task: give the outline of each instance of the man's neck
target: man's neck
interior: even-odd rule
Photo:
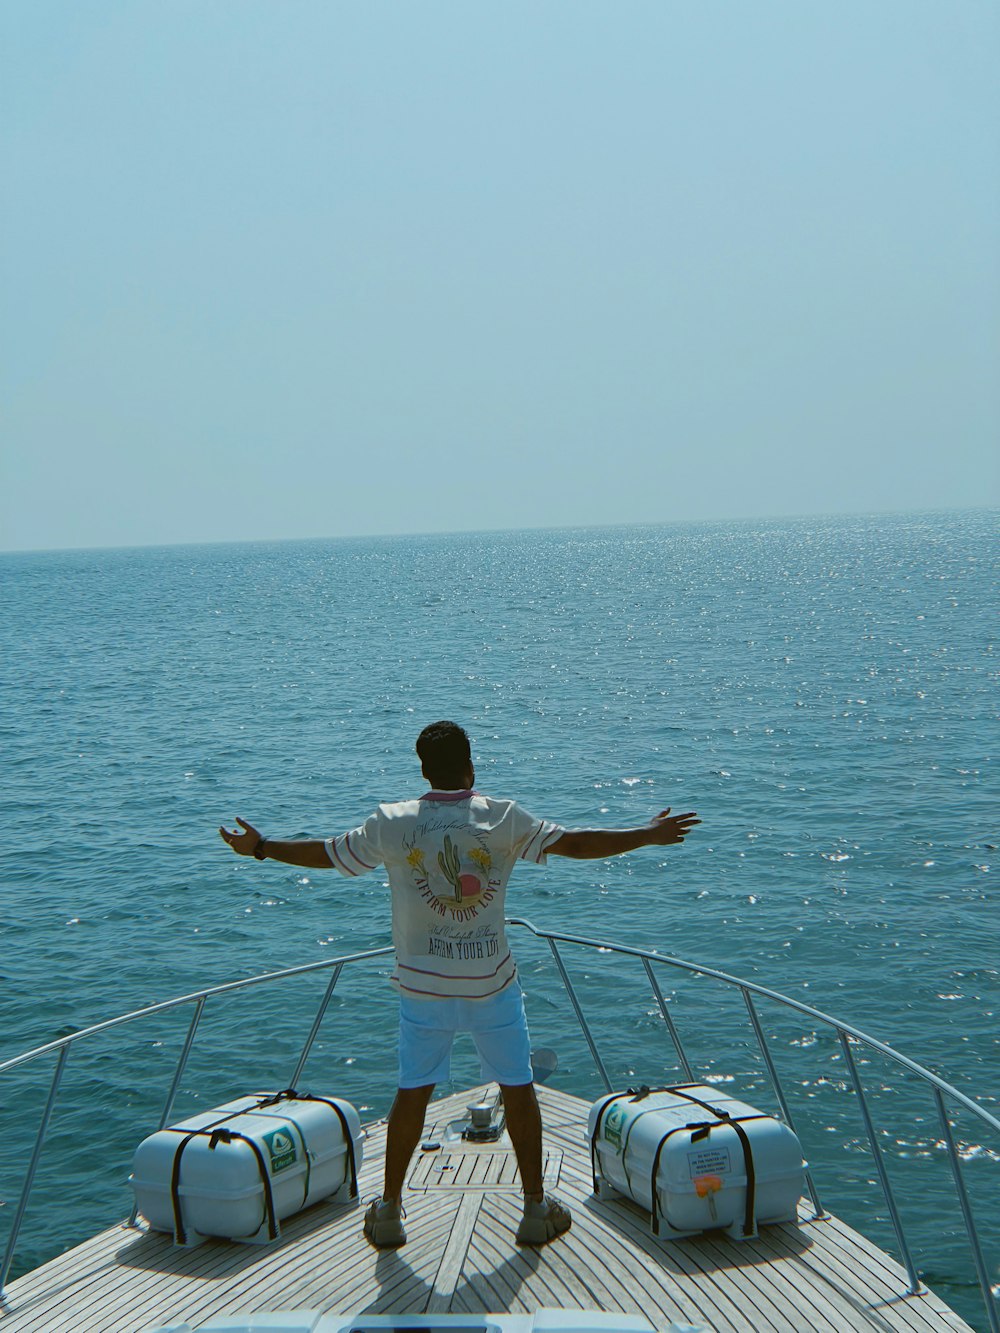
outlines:
[[[464,800],[476,794],[472,788],[465,787],[456,789],[446,788],[433,788],[424,794],[420,799],[426,801],[453,802]]]

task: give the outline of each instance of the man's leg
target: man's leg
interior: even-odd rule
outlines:
[[[506,1114],[506,1127],[517,1159],[525,1201],[524,1215],[517,1232],[517,1243],[536,1245],[552,1240],[571,1226],[571,1214],[558,1200],[544,1194],[541,1116],[532,1076],[530,1041],[520,986],[512,986],[501,992],[488,1009],[474,1010],[466,1016],[481,1058],[483,1082],[497,1082],[500,1086]]]
[[[406,1242],[406,1233],[403,1225],[401,1197],[407,1168],[422,1134],[426,1109],[435,1084],[415,1088],[399,1088],[388,1118],[387,1130],[384,1191],[381,1199],[374,1200],[367,1209],[364,1222],[365,1236],[378,1248],[398,1247]]]
[[[571,1213],[557,1199],[544,1193],[543,1181],[541,1116],[533,1082],[522,1085],[500,1085],[506,1114],[506,1126],[517,1158],[525,1201],[524,1215],[518,1229],[516,1239],[519,1244],[542,1245],[563,1233],[571,1227]]]
[[[403,995],[400,1000],[399,1045],[399,1073],[396,1096],[388,1118],[383,1202],[398,1207],[409,1162],[421,1138],[427,1106],[436,1084],[449,1076],[451,1050],[454,1034],[448,1002],[431,1000],[422,1001]]]
[[[533,1083],[521,1085],[500,1085],[506,1117],[506,1126],[517,1159],[525,1199],[541,1200],[543,1196],[542,1169],[542,1127],[539,1107]]]
[[[427,1106],[435,1085],[431,1084],[415,1088],[399,1088],[388,1118],[383,1201],[396,1204],[400,1202],[407,1168],[422,1135]]]

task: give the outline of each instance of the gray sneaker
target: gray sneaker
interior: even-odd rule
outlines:
[[[522,1245],[543,1245],[570,1229],[572,1219],[570,1211],[554,1196],[545,1195],[541,1201],[525,1200],[524,1214],[516,1234],[516,1243]]]
[[[407,1235],[401,1218],[406,1214],[398,1203],[387,1203],[380,1197],[372,1201],[365,1213],[364,1224],[364,1235],[376,1248],[392,1248],[404,1245]]]

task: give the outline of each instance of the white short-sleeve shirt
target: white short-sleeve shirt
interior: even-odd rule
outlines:
[[[351,878],[384,864],[392,893],[392,931],[397,963],[391,980],[403,993],[430,999],[446,997],[485,999],[507,987],[517,975],[504,930],[506,884],[518,859],[544,865],[548,848],[563,834],[563,827],[534,817],[513,801],[494,799],[466,790],[432,791],[415,800],[381,805],[359,828],[324,843],[333,866]]]

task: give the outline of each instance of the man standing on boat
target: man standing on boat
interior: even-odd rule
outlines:
[[[389,878],[396,963],[391,980],[400,994],[399,1080],[397,1094],[388,1118],[384,1192],[366,1211],[364,1233],[378,1247],[398,1246],[406,1241],[401,1200],[406,1171],[423,1131],[426,1109],[436,1084],[449,1077],[451,1048],[456,1031],[470,1031],[480,1054],[483,1080],[500,1084],[508,1131],[519,1167],[525,1204],[516,1242],[535,1246],[553,1239],[571,1226],[570,1211],[543,1189],[541,1117],[532,1079],[529,1039],[517,970],[505,937],[505,890],[510,873],[518,859],[544,865],[549,854],[578,859],[603,859],[645,847],[678,844],[699,820],[691,813],[672,817],[668,808],[643,827],[624,830],[571,830],[531,816],[514,801],[489,798],[473,791],[475,776],[468,734],[454,722],[441,721],[424,728],[415,745],[430,790],[418,799],[381,805],[361,826],[336,838],[282,841],[266,838],[241,818],[237,830],[220,829],[221,836],[237,854],[315,869],[333,867],[349,878],[383,866]]]

